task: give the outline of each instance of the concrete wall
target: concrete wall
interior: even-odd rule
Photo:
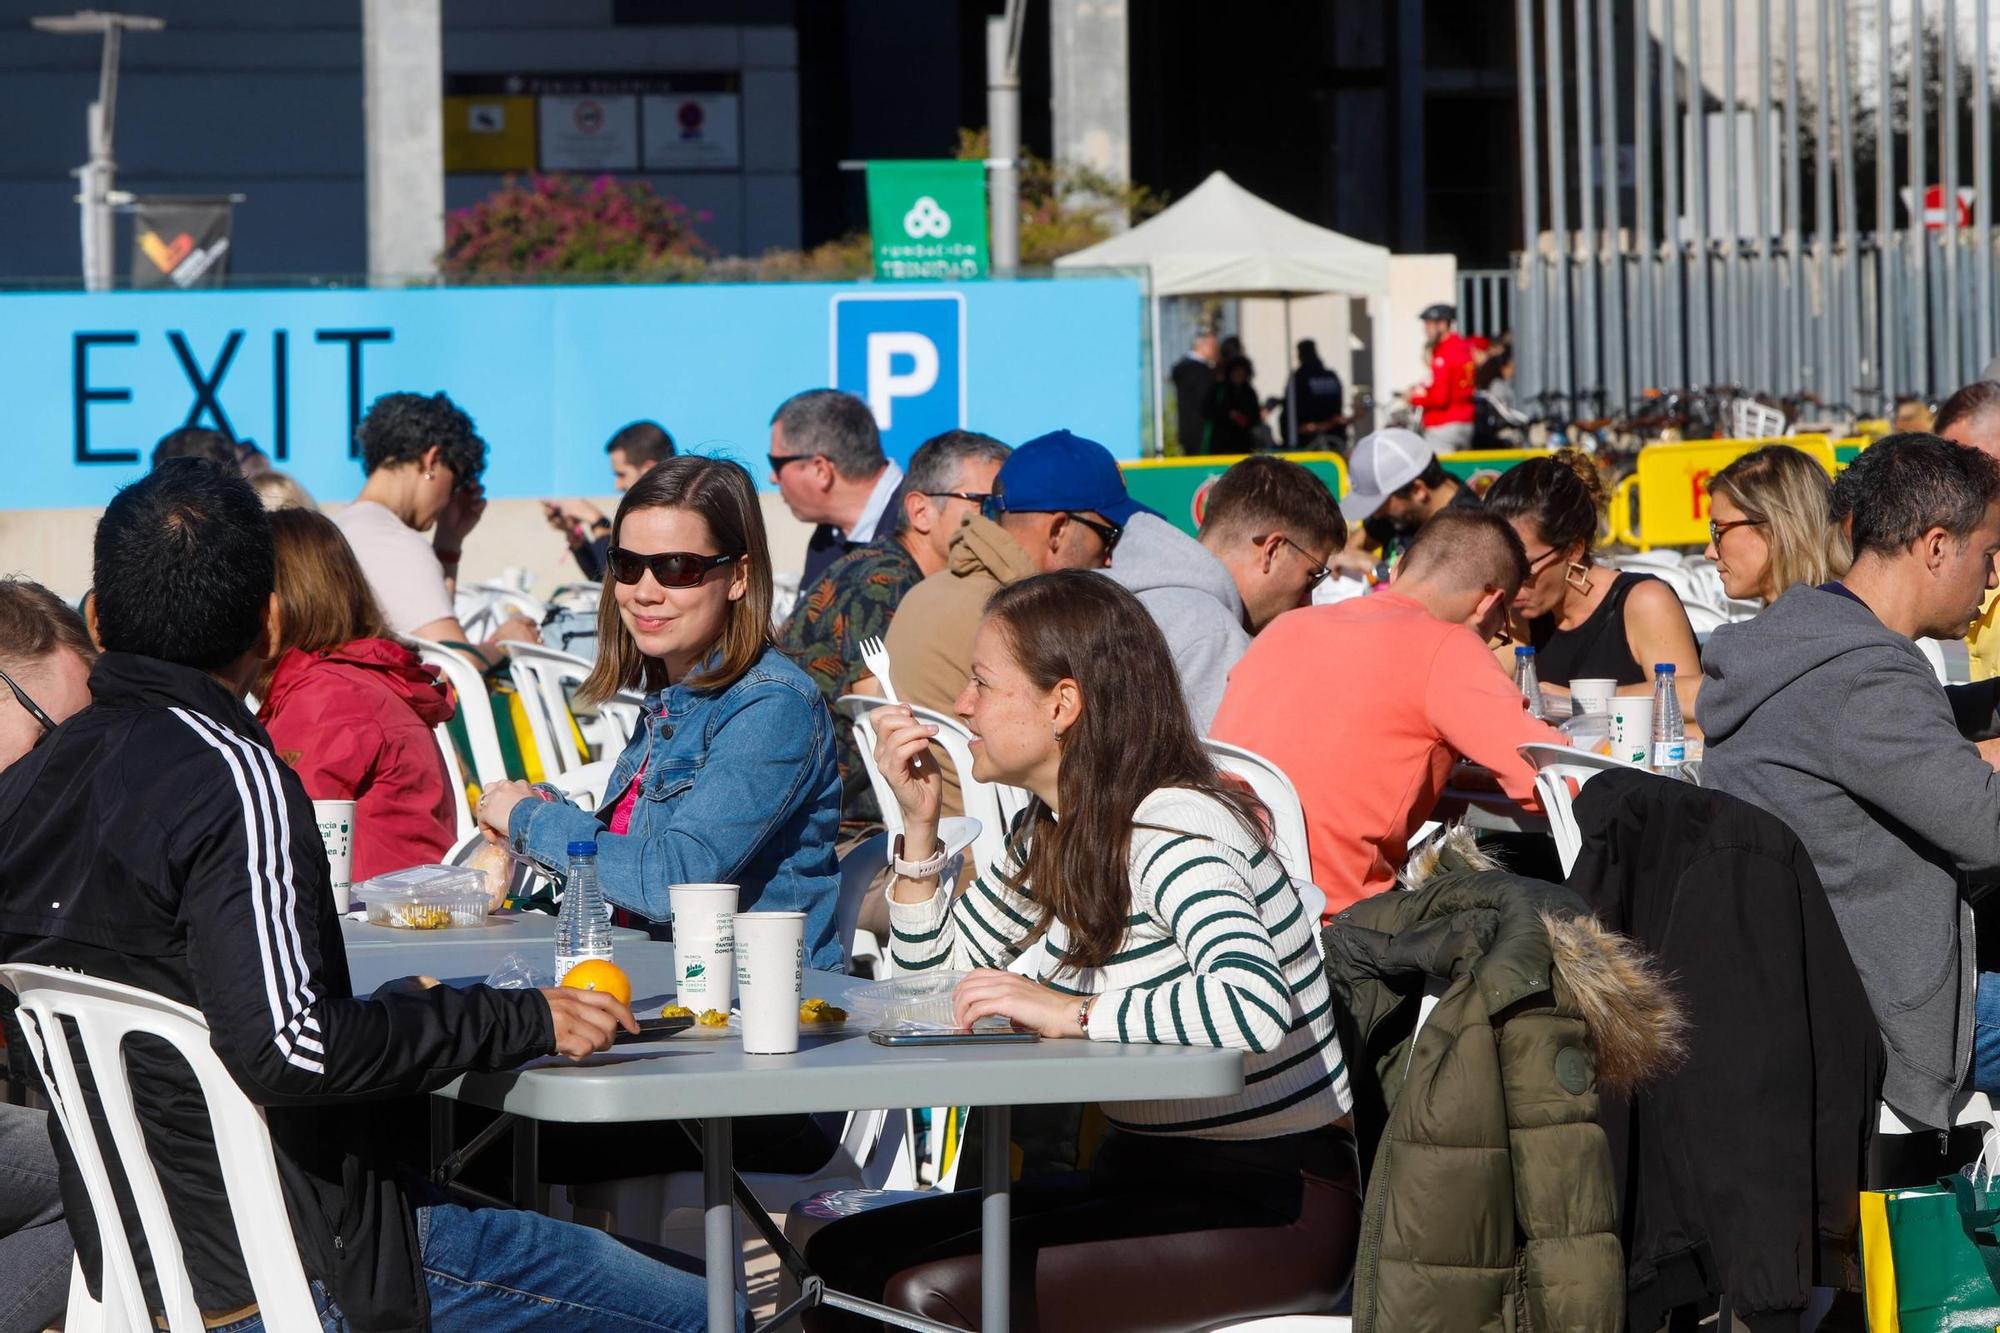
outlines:
[[[241,275],[359,274],[367,270],[363,138],[361,7],[357,4],[286,5],[247,0],[149,0],[139,9],[166,20],[167,29],[125,38],[116,125],[117,187],[141,194],[247,194],[237,213],[232,272]],[[798,55],[795,32],[759,5],[739,24],[721,7],[705,6],[710,21],[665,25],[614,22],[615,0],[515,0],[505,5],[450,0],[444,5],[443,72],[736,71],[742,84],[743,170],[647,176],[662,192],[714,215],[699,232],[723,254],[797,245],[800,236]],[[71,278],[80,268],[72,170],[85,160],[84,107],[97,95],[99,40],[29,31],[27,15],[54,10],[21,2],[0,5],[0,227],[0,278]],[[491,190],[496,177],[448,176],[446,207],[461,207]],[[131,242],[129,221],[120,219],[118,271],[126,272]]]
[[[21,574],[43,583],[74,603],[90,586],[92,538],[100,509],[57,509],[30,511],[0,511],[0,574]],[[493,501],[482,521],[467,540],[461,575],[468,584],[494,578],[511,568],[525,569],[532,577],[531,590],[546,592],[579,576],[562,538],[547,526],[537,501]],[[774,492],[761,496],[775,571],[794,573],[802,567],[810,528],[794,519]],[[592,497],[607,514],[615,509],[617,496]],[[324,506],[330,513],[343,506],[330,502]]]

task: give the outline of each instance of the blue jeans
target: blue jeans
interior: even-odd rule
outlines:
[[[7,1277],[0,1285],[0,1333],[38,1333],[59,1318],[66,1307],[73,1251],[58,1187],[58,1168],[48,1139],[48,1116],[43,1112],[0,1102],[0,1273]]]
[[[417,1208],[417,1227],[433,1329],[492,1333],[536,1329],[580,1333],[670,1330],[698,1333],[706,1327],[706,1296],[702,1277],[660,1249],[642,1251],[607,1234],[531,1212],[440,1204]],[[348,1326],[339,1308],[316,1282],[312,1285],[325,1333],[343,1333]],[[213,1333],[252,1333],[263,1329],[261,1317],[255,1315]],[[748,1311],[738,1296],[737,1328],[747,1327]]]
[[[1974,1090],[2000,1094],[2000,974],[1983,972],[1978,975],[1975,994],[1975,1018],[1969,1087]]]

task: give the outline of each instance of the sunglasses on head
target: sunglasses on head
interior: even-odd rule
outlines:
[[[672,588],[696,587],[714,570],[742,558],[742,552],[707,555],[685,552],[666,552],[647,555],[616,547],[609,552],[611,571],[618,582],[629,585],[637,584],[649,569],[660,586]]]

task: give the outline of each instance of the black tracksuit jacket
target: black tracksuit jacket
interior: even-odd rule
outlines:
[[[393,1161],[418,1158],[409,1100],[468,1071],[508,1068],[553,1049],[549,1006],[537,992],[398,985],[355,999],[312,805],[298,777],[274,755],[267,735],[236,697],[203,671],[111,652],[91,672],[92,703],[0,776],[0,960],[61,967],[144,988],[200,1009],[212,1030],[211,1046],[250,1100],[264,1109],[304,1270],[328,1288],[356,1330],[422,1328],[429,1322],[412,1211]],[[163,1043],[134,1043],[128,1060],[140,1112],[202,1310],[222,1313],[254,1302],[225,1198],[204,1105],[190,1072]],[[60,1131],[52,1128],[68,1214],[93,1291],[99,1291],[99,1252],[89,1201]]]

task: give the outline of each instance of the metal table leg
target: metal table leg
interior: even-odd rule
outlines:
[[[981,1328],[999,1333],[1010,1328],[1011,1107],[997,1106],[981,1110],[984,1121],[983,1159]]]
[[[733,1121],[724,1117],[712,1117],[702,1122],[702,1150],[704,1189],[704,1247],[709,1333],[732,1333],[736,1326],[735,1272],[742,1259],[736,1248],[733,1208]]]
[[[515,1206],[528,1211],[542,1211],[539,1175],[538,1136],[539,1122],[522,1116],[513,1122],[513,1190]]]

